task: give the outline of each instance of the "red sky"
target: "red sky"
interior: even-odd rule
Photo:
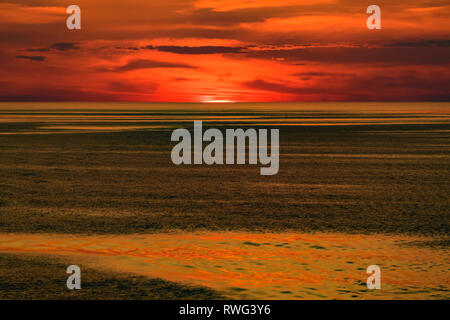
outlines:
[[[281,1],[267,0],[78,0],[68,1],[0,0],[0,101],[172,101],[176,102],[239,101],[441,101],[450,101],[450,2],[437,0],[383,0],[371,1],[335,0],[285,0]],[[66,27],[66,6],[78,4],[82,11],[82,30],[69,31]],[[366,7],[374,3],[381,7],[382,30],[368,30],[366,26]]]

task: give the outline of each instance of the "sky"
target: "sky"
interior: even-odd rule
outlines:
[[[43,0],[0,0],[0,101],[106,101],[167,102],[259,102],[324,101],[450,101],[450,0],[375,0],[367,1],[345,0],[142,0]],[[66,8],[73,3],[81,8],[81,30],[68,30],[66,26]],[[368,5],[377,4],[381,9],[381,30],[369,30],[366,25]]]

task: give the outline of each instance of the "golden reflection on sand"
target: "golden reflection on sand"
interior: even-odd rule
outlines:
[[[58,104],[48,103],[0,103],[0,135],[59,134],[65,133],[114,132],[137,130],[168,130],[174,127],[191,127],[193,120],[202,120],[205,126],[225,127],[232,126],[247,126],[306,127],[379,126],[408,125],[411,131],[413,125],[428,125],[420,130],[444,129],[439,127],[428,128],[432,125],[448,125],[450,121],[450,103],[288,103],[248,104],[221,104],[220,108],[215,104],[163,104],[69,103]],[[405,130],[398,129],[394,132],[403,134]]]
[[[400,236],[329,234],[273,234],[230,232],[209,232],[205,233],[172,233],[141,235],[76,236],[53,234],[0,234],[0,252],[25,252],[47,254],[69,255],[72,263],[87,263],[94,267],[123,272],[128,272],[175,281],[204,285],[221,291],[233,298],[276,299],[292,299],[351,298],[368,299],[449,298],[450,280],[448,273],[450,266],[450,251],[445,248],[418,247],[407,244],[413,241],[422,241],[431,239]],[[366,289],[366,268],[373,264],[379,265],[382,271],[382,290],[370,290]]]

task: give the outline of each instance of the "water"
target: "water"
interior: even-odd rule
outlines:
[[[233,298],[269,299],[377,298],[416,299],[449,298],[449,246],[417,246],[410,243],[448,239],[450,176],[450,103],[327,103],[289,104],[171,104],[77,103],[1,103],[0,108],[0,219],[0,252],[8,252],[64,255],[97,268],[138,274],[211,287]],[[224,127],[280,127],[280,172],[269,179],[259,175],[256,168],[248,166],[175,166],[170,160],[170,133],[174,128],[191,127],[193,120],[203,120],[205,126]],[[366,267],[373,264],[380,265],[382,272],[382,290],[370,291],[366,288]]]
[[[159,130],[171,128],[188,126],[195,120],[203,120],[206,124],[220,126],[238,125],[247,126],[325,126],[425,124],[450,124],[450,103],[301,103],[227,104],[192,104],[170,103],[162,104],[116,103],[0,103],[0,124],[10,124],[0,129],[0,134],[35,134],[58,133],[102,132],[129,130]]]
[[[127,272],[174,281],[207,286],[221,291],[231,298],[258,299],[374,299],[415,299],[450,298],[450,279],[448,275],[450,251],[446,249],[413,246],[412,242],[430,241],[428,237],[410,237],[402,236],[327,234],[224,232],[191,233],[163,233],[147,235],[91,236],[41,234],[37,235],[17,234],[0,234],[0,252],[11,252],[65,255],[70,257],[68,261],[90,265],[96,268],[122,272]],[[381,268],[382,290],[368,290],[366,286],[366,267],[376,264]]]

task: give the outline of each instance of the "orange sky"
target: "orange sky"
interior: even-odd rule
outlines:
[[[281,1],[267,0],[77,0],[70,1],[0,0],[0,101],[190,101],[194,102],[217,101],[403,101],[450,100],[450,2],[437,0],[358,1],[350,0],[285,0]],[[69,31],[66,27],[66,6],[78,4],[82,11],[82,31]],[[372,4],[380,5],[382,12],[382,30],[366,29],[366,7]]]

